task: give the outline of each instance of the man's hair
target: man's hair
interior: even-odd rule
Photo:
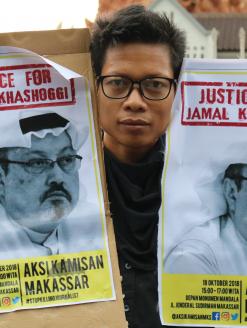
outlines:
[[[101,73],[107,50],[118,45],[134,43],[161,44],[167,46],[170,52],[172,66],[175,78],[178,78],[180,71],[183,58],[185,54],[185,34],[175,26],[168,18],[165,14],[158,14],[144,8],[144,6],[138,5],[132,5],[118,11],[107,17],[98,18],[95,23],[93,29],[90,49],[91,53],[94,71],[98,77]],[[152,56],[150,53],[150,62]]]
[[[241,173],[242,175],[242,169],[247,166],[247,164],[243,163],[233,163],[235,164],[230,164],[225,171],[224,178],[224,179],[227,178],[234,180],[237,186],[239,192],[239,190],[241,189],[242,183]]]

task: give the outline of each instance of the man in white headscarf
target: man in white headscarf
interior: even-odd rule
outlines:
[[[0,259],[38,256],[65,253],[77,252],[84,249],[82,236],[87,236],[86,244],[93,248],[89,235],[89,231],[83,231],[83,217],[68,217],[77,205],[79,197],[79,170],[82,158],[77,152],[86,139],[88,134],[87,128],[77,133],[76,128],[66,119],[56,113],[46,113],[39,115],[24,118],[20,120],[20,129],[30,145],[26,147],[8,147],[0,149],[0,200],[2,207],[0,215],[1,225],[0,238],[1,242],[0,249]],[[95,223],[95,219],[88,203],[85,203],[83,215],[91,225]],[[87,224],[86,230],[90,229]]]
[[[223,182],[223,192],[227,206],[227,213],[206,222],[194,228],[184,236],[180,242],[174,247],[165,259],[165,272],[174,273],[203,274],[247,275],[247,163],[235,163],[229,165],[225,171]]]

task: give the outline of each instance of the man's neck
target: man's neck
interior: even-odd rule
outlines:
[[[132,164],[136,163],[146,156],[146,154],[151,150],[152,146],[134,147],[129,147],[125,145],[118,143],[117,144],[111,141],[111,137],[110,139],[107,135],[104,135],[104,146],[120,161],[127,164]]]

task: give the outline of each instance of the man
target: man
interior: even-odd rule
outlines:
[[[80,241],[82,233],[88,234],[88,231],[83,231],[83,221],[82,217],[75,216],[75,210],[73,216],[67,218],[77,205],[79,197],[79,171],[82,158],[77,152],[82,143],[87,139],[87,130],[80,136],[71,122],[56,113],[47,113],[25,118],[20,120],[20,127],[24,136],[30,139],[30,147],[17,147],[1,148],[0,153],[0,198],[1,206],[0,259],[5,259],[46,255],[81,251],[84,248]],[[84,214],[90,212],[87,204]]]
[[[94,70],[97,77],[101,127],[104,132],[103,138],[105,154],[105,163],[111,212],[114,225],[120,270],[123,278],[122,284],[126,316],[130,328],[154,328],[161,327],[158,311],[157,282],[157,235],[158,213],[161,201],[161,176],[163,165],[164,141],[164,134],[170,119],[171,106],[174,98],[176,84],[185,50],[185,41],[183,33],[174,26],[165,15],[159,15],[147,10],[142,6],[131,6],[117,12],[110,17],[97,20],[92,36],[91,51]]]
[[[212,219],[197,227],[191,230],[168,255],[165,264],[165,271],[172,273],[185,273],[239,275],[247,275],[247,269],[247,198],[247,164],[238,163],[229,165],[225,172],[223,183],[223,191],[227,206],[227,213],[223,216]]]

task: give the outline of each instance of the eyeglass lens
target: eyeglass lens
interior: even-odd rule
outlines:
[[[67,156],[61,157],[59,158],[55,161],[48,159],[34,159],[29,161],[24,164],[24,167],[28,172],[36,174],[37,173],[41,173],[48,169],[54,166],[56,162],[60,168],[65,172],[70,173],[79,169],[82,157],[78,155],[70,155],[72,156]]]

